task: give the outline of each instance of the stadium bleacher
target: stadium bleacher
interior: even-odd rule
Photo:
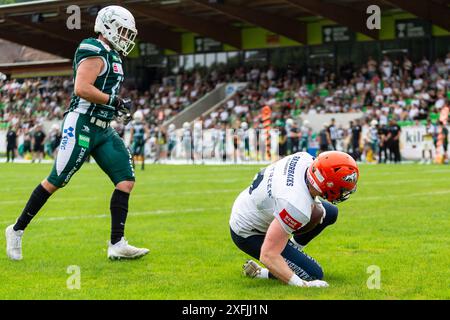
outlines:
[[[189,4],[177,1],[169,4],[144,3],[140,1],[124,2],[135,15],[140,31],[138,44],[125,63],[127,75],[121,95],[132,98],[135,111],[141,110],[149,127],[152,139],[163,145],[168,143],[167,124],[184,110],[203,98],[220,84],[238,82],[247,84],[210,110],[189,122],[200,122],[203,130],[231,130],[226,136],[232,154],[234,134],[246,122],[251,130],[261,130],[261,109],[270,106],[272,128],[278,132],[274,139],[290,141],[300,134],[291,129],[292,120],[300,130],[304,119],[335,119],[342,140],[348,139],[349,123],[356,116],[360,118],[364,137],[371,121],[376,120],[380,128],[389,127],[389,120],[395,120],[400,126],[408,128],[431,121],[437,137],[440,122],[448,124],[450,55],[449,51],[448,22],[442,15],[443,6],[436,3],[429,7],[430,16],[424,16],[399,3],[386,3],[381,6],[383,16],[381,30],[368,29],[363,21],[351,19],[341,13],[352,11],[366,16],[364,1],[357,0],[351,6],[345,1],[310,6],[296,1],[264,3],[256,0],[250,5],[239,3],[240,11],[232,10],[238,2],[211,4],[196,0]],[[69,33],[55,31],[66,16],[50,13],[66,3],[44,2],[2,6],[0,10],[6,19],[0,26],[0,38],[51,53],[36,59],[65,58],[48,68],[47,74],[34,63],[21,62],[19,67],[15,61],[0,66],[0,72],[7,72],[10,77],[0,82],[0,128],[17,127],[22,135],[39,123],[47,123],[46,128],[61,121],[74,87],[69,76],[54,76],[67,73],[68,62],[81,38],[92,35],[93,15],[107,1],[79,1],[84,16],[82,27]],[[324,123],[313,120],[310,141],[316,150]],[[35,40],[41,36],[49,37],[46,46]],[[244,21],[250,25],[239,29],[236,21]],[[13,27],[19,37],[6,31]],[[410,149],[418,149],[414,143],[409,144]],[[2,40],[2,49],[10,43]],[[39,15],[39,25],[32,19]],[[365,155],[364,144],[361,139],[361,149]],[[342,28],[335,31],[336,21]],[[302,32],[291,32],[293,26]],[[16,46],[11,52],[21,51]]]

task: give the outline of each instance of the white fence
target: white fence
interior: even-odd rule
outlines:
[[[162,160],[169,159],[176,162],[187,163],[197,162],[233,163],[273,162],[279,158],[279,130],[270,130],[270,131],[250,129],[245,133],[240,130],[226,129],[228,130],[211,129],[198,132],[194,129],[192,133],[188,134],[179,128],[172,137],[167,137],[166,143],[161,143],[154,137],[148,140],[145,147],[145,153],[148,158],[155,160]],[[401,153],[404,160],[421,160],[424,141],[425,126],[411,126],[402,128],[400,140]],[[6,153],[6,130],[0,130],[0,153]],[[317,140],[309,141],[309,152],[314,153],[317,149]],[[342,143],[338,143],[339,149],[345,151]],[[125,136],[125,142],[129,141],[129,132]],[[19,144],[23,143],[23,137],[19,136]],[[432,152],[436,151],[433,145]]]
[[[271,131],[250,129],[244,132],[240,130],[235,130],[231,129],[221,130],[212,129],[187,132],[182,129],[177,129],[174,134],[168,136],[166,144],[160,145],[155,138],[151,139],[146,146],[146,156],[152,159],[166,159],[174,161],[189,163],[213,162],[214,163],[240,163],[271,162],[279,159],[279,134],[278,130],[269,130]]]

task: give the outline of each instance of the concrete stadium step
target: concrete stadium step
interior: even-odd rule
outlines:
[[[219,84],[216,88],[188,107],[172,118],[163,123],[163,126],[168,127],[171,123],[175,124],[176,128],[181,128],[184,122],[192,122],[197,118],[219,107],[223,103],[234,95],[238,90],[247,86],[247,83],[225,83]]]

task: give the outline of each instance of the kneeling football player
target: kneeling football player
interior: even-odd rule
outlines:
[[[323,273],[321,266],[312,258],[303,252],[303,247],[330,225],[336,221],[338,213],[337,207],[333,205],[347,199],[356,189],[359,171],[355,160],[346,153],[335,151],[323,152],[315,159],[307,153],[299,152],[275,162],[257,174],[251,186],[243,191],[234,203],[230,220],[230,230],[232,239],[239,249],[263,263],[266,268],[260,266],[251,259],[244,266],[244,274],[250,277],[267,278],[276,278],[290,285],[305,287],[328,287],[327,283],[322,281]],[[319,200],[320,197],[330,202]]]
[[[109,259],[138,258],[147,254],[150,250],[143,248],[137,248],[128,244],[124,237],[124,229],[128,211],[129,195],[134,185],[135,177],[130,154],[123,141],[109,123],[117,116],[127,122],[131,121],[130,103],[116,95],[124,78],[120,53],[125,56],[132,50],[137,32],[134,18],[128,10],[119,6],[108,6],[98,12],[94,30],[98,34],[98,38],[89,38],[82,41],[75,53],[73,62],[74,76],[74,92],[72,96],[69,109],[66,113],[62,127],[63,135],[56,160],[49,177],[43,180],[34,190],[17,222],[6,229],[7,256],[13,260],[22,260],[22,238],[24,230],[52,194],[67,184],[72,176],[78,171],[89,155],[93,156],[97,163],[115,185],[110,204],[112,222],[111,237],[107,253]]]

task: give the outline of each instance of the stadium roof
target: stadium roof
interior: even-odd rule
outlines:
[[[76,47],[80,40],[93,35],[93,26],[97,10],[101,7],[114,3],[127,7],[135,16],[139,31],[139,39],[176,52],[182,52],[182,32],[191,32],[220,41],[238,49],[242,49],[242,34],[240,28],[248,26],[258,26],[301,43],[307,43],[306,21],[312,17],[321,17],[329,19],[374,39],[378,39],[378,31],[366,29],[366,8],[373,3],[379,5],[382,10],[397,9],[409,12],[442,28],[450,31],[450,11],[447,0],[288,0],[124,0],[112,1],[98,0],[45,0],[0,6],[0,38],[21,44],[67,58],[71,58]],[[65,21],[69,15],[66,11],[67,7],[73,4],[79,5],[81,9],[81,30],[67,30]]]

